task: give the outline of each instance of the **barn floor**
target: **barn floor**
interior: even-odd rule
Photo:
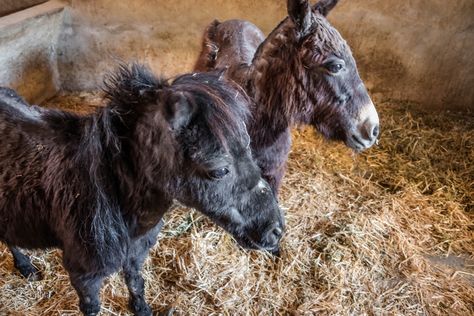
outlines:
[[[177,315],[458,315],[474,315],[474,116],[446,112],[434,114],[406,112],[407,105],[379,101],[378,108],[381,119],[382,133],[379,146],[357,156],[340,144],[328,143],[309,129],[293,131],[294,143],[281,197],[282,206],[286,209],[287,227],[281,259],[275,259],[263,253],[243,251],[233,242],[231,237],[198,213],[178,207],[166,217],[166,225],[145,266],[144,274],[147,281],[147,299],[155,311],[174,306]],[[31,251],[33,263],[45,274],[42,281],[28,282],[14,272],[12,258],[5,247],[0,245],[0,315],[77,315],[77,298],[61,265],[60,251]],[[126,289],[119,275],[115,275],[104,283],[102,294],[102,315],[128,315]],[[97,95],[81,93],[56,98],[47,104],[79,112],[88,112],[101,102]]]

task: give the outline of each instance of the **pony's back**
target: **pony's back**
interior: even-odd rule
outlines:
[[[40,119],[41,109],[35,106],[31,106],[26,103],[15,91],[9,88],[0,87],[0,114],[3,116],[8,116],[11,121],[17,120],[22,121],[37,121]]]

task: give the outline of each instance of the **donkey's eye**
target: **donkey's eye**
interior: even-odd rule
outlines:
[[[214,179],[215,180],[220,179],[226,176],[230,172],[228,168],[226,167],[217,169],[209,171],[208,170],[208,175],[210,179]]]
[[[344,65],[339,63],[332,63],[330,64],[326,64],[325,67],[329,72],[335,74],[342,70],[344,67]]]

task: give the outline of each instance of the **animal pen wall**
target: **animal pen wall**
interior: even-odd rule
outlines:
[[[357,155],[338,143],[326,142],[310,128],[294,130],[292,150],[280,200],[286,210],[287,232],[283,241],[283,255],[278,261],[262,253],[242,251],[229,237],[198,213],[185,211],[180,205],[168,216],[164,230],[146,265],[147,299],[156,311],[172,305],[182,315],[237,314],[261,315],[278,314],[466,315],[474,313],[474,77],[474,3],[470,0],[447,1],[343,0],[330,14],[329,19],[351,46],[361,75],[378,108],[382,132],[379,146]],[[118,60],[136,60],[149,64],[153,70],[168,76],[191,71],[200,49],[203,29],[214,19],[248,19],[268,34],[286,15],[286,0],[222,0],[178,1],[156,0],[116,1],[111,0],[29,1],[0,1],[0,64],[0,85],[17,89],[29,102],[87,112],[101,104],[100,89],[103,74],[114,67]],[[38,315],[63,314],[77,310],[77,300],[60,263],[60,252],[32,251],[33,260],[45,276],[43,280],[29,283],[13,273],[13,262],[3,244],[0,249],[0,315]],[[116,275],[109,280],[102,292],[103,314],[123,313],[126,308],[126,290]]]

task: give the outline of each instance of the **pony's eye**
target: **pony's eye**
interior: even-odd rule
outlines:
[[[325,65],[326,69],[331,73],[335,74],[342,70],[344,67],[344,65],[343,64],[335,63],[333,64],[329,64]]]
[[[228,168],[226,167],[222,168],[221,168],[209,171],[208,174],[209,178],[215,180],[220,179],[227,175],[230,172]]]

